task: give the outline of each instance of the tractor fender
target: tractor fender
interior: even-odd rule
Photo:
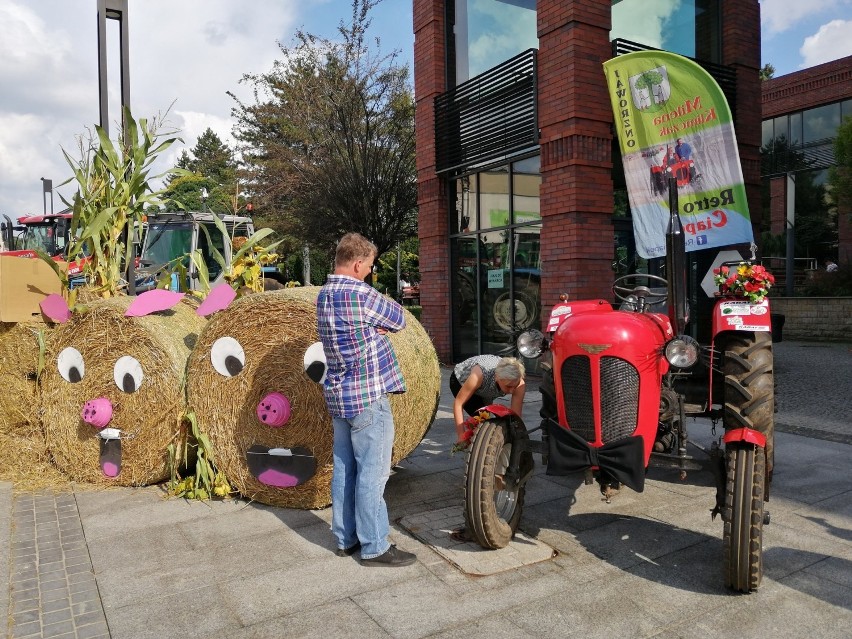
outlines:
[[[750,428],[738,428],[726,432],[723,437],[723,441],[727,444],[738,442],[746,442],[757,446],[764,449],[766,445],[766,436],[758,431]]]

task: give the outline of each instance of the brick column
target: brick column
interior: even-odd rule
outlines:
[[[602,63],[611,57],[609,34],[611,26],[610,2],[570,0],[538,0],[538,34],[539,40],[538,73],[539,90],[538,99],[542,171],[541,206],[543,228],[541,237],[543,318],[563,292],[573,299],[610,296],[614,237],[611,219],[614,207],[611,174],[612,114]]]
[[[760,157],[762,112],[761,107],[761,86],[759,78],[760,60],[760,11],[758,0],[721,0],[722,28],[722,63],[735,69],[737,77],[735,128],[754,235],[756,239],[760,237],[762,211],[760,201]]]
[[[416,132],[418,196],[418,233],[420,244],[419,265],[422,312],[421,321],[431,338],[441,362],[450,362],[452,357],[451,337],[448,205],[445,181],[436,176],[434,98],[447,90],[446,83],[445,26],[444,3],[433,0],[414,0],[414,67],[416,110],[415,120]]]

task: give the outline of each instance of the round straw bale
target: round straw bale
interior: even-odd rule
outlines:
[[[39,357],[39,333],[46,334],[51,325],[34,323],[0,323],[0,402],[0,432],[23,437],[32,437],[39,434],[39,424],[37,414],[36,385]]]
[[[203,331],[188,363],[188,404],[196,413],[200,428],[209,434],[217,465],[244,496],[267,504],[293,508],[322,508],[330,503],[333,433],[321,386],[310,379],[305,371],[305,352],[317,341],[315,300],[318,287],[270,291],[243,297],[213,317]],[[409,327],[396,336],[402,342],[409,331],[410,349],[395,345],[412,396],[391,398],[397,430],[392,461],[398,462],[418,445],[435,415],[441,378],[435,353],[420,324],[408,314]],[[276,428],[260,420],[274,394],[285,397],[287,421]],[[216,373],[216,362],[241,348],[242,370],[229,371],[221,365]]]
[[[407,328],[397,333],[387,333],[397,357],[407,388],[407,392],[391,394],[389,398],[395,426],[395,436],[392,463],[396,464],[410,454],[420,443],[434,420],[440,397],[440,368],[437,354],[429,337],[422,325],[412,313],[403,308]],[[282,295],[309,301],[315,306],[320,286],[286,288]],[[312,321],[316,325],[315,313]]]
[[[18,488],[29,490],[59,487],[67,484],[69,480],[50,463],[44,437],[37,414],[37,373],[39,357],[39,333],[47,334],[53,325],[33,323],[1,323],[0,328],[0,410],[0,481],[10,481]]]
[[[162,481],[169,476],[167,446],[178,441],[185,404],[185,372],[187,359],[204,322],[187,303],[181,302],[172,309],[141,317],[123,317],[133,298],[123,296],[95,301],[72,314],[71,321],[56,328],[49,338],[41,396],[41,418],[49,451],[57,467],[74,480],[109,485],[138,486]],[[96,404],[100,420],[97,427],[81,418],[83,408]],[[118,429],[119,439],[105,438],[110,429]]]

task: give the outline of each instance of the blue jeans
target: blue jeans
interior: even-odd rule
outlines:
[[[333,451],[333,474],[331,487],[332,503],[332,530],[339,548],[350,548],[357,542],[361,542],[361,557],[366,560],[381,555],[389,549],[389,523],[386,503],[383,496],[385,486],[390,474],[394,431],[393,419],[388,399],[383,395],[358,415],[351,418],[333,417],[334,436]]]

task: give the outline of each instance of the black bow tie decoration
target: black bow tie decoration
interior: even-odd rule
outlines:
[[[612,476],[616,480],[638,492],[643,492],[645,475],[644,446],[642,436],[631,436],[609,442],[600,448],[592,446],[578,435],[549,419],[547,425],[549,433],[549,462],[547,468],[547,475],[565,475],[584,470],[590,467],[596,467]]]

